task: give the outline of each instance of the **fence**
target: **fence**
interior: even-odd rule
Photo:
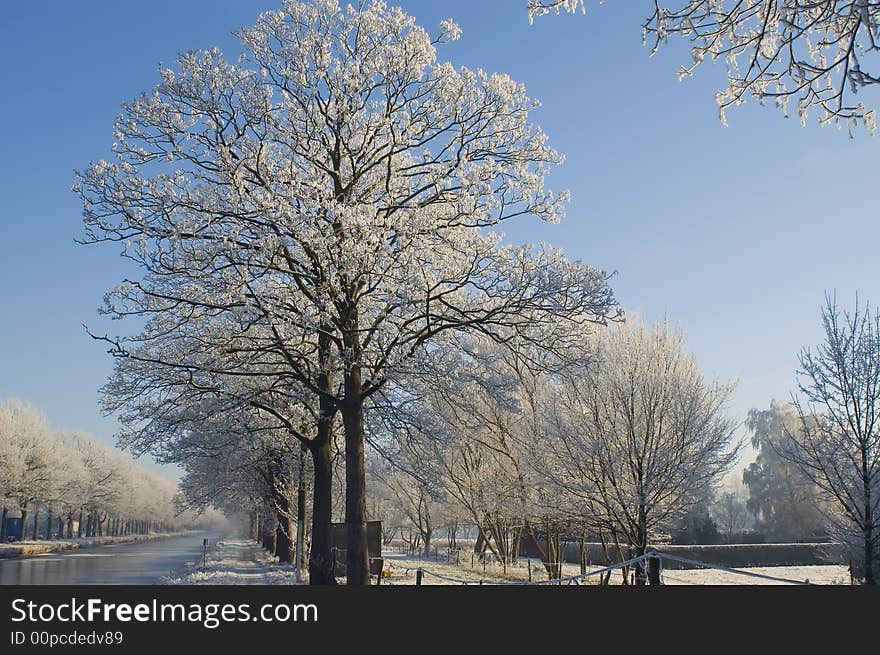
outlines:
[[[718,570],[730,574],[780,583],[799,585],[810,585],[809,580],[798,580],[749,571],[745,571],[723,565],[699,561],[660,551],[650,551],[646,554],[581,574],[539,581],[506,581],[456,578],[420,567],[406,570],[415,573],[416,585],[421,585],[424,576],[430,576],[452,584],[467,586],[518,586],[579,585],[591,578],[604,575],[615,570],[632,567],[641,569],[645,584],[664,585],[664,564],[685,565],[689,568],[697,568]]]
[[[846,563],[838,544],[830,543],[767,543],[763,544],[685,545],[668,545],[658,546],[664,553],[685,559],[736,567],[759,566],[801,566]],[[594,564],[607,562],[602,543],[586,542],[584,546],[587,563]],[[580,562],[580,543],[567,541],[562,543],[560,559],[564,562],[576,564]],[[538,557],[538,553],[529,540],[523,540],[520,550],[521,557]],[[690,568],[687,564],[670,561],[668,568]],[[612,546],[608,546],[610,552],[616,549]],[[623,545],[625,554],[627,546]],[[542,540],[540,545],[545,546]]]

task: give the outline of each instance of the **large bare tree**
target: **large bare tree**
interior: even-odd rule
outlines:
[[[602,320],[616,309],[605,274],[546,247],[504,247],[492,226],[526,214],[553,222],[560,217],[567,194],[545,190],[544,176],[561,158],[529,116],[538,103],[506,75],[473,71],[437,61],[436,45],[459,38],[459,27],[447,20],[434,40],[406,14],[377,1],[342,9],[336,0],[308,2],[285,1],[280,10],[262,14],[254,27],[238,32],[244,51],[237,63],[229,63],[217,49],[181,55],[178,70],[161,70],[162,80],[152,91],[125,105],[116,125],[116,162],[97,162],[78,176],[88,240],[116,242],[147,272],[142,280],[126,282],[108,297],[107,311],[114,315],[169,314],[166,329],[183,331],[191,315],[238,313],[243,307],[267,328],[288,381],[317,399],[319,427],[338,413],[344,431],[348,584],[369,583],[365,525],[364,404],[416,353],[443,331],[478,331],[505,342],[527,329],[552,333],[557,322]],[[118,341],[113,354],[130,356],[125,341]],[[175,352],[173,365],[192,366]]]
[[[854,557],[855,572],[867,584],[876,584],[880,576],[880,434],[880,313],[858,303],[852,312],[840,310],[834,295],[828,295],[822,310],[822,321],[825,334],[824,342],[814,349],[807,348],[801,352],[798,379],[799,396],[794,401],[800,420],[799,430],[786,430],[787,437],[783,452],[833,502],[826,515],[838,537],[848,546]]]

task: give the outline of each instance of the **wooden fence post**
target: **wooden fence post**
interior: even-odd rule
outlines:
[[[649,556],[647,558],[647,573],[649,585],[662,585],[661,572],[662,574],[662,561],[655,550],[648,551]]]

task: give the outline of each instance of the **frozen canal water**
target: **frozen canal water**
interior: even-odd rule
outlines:
[[[0,559],[0,585],[32,585],[157,584],[162,576],[179,571],[189,564],[198,563],[202,557],[204,538],[209,538],[212,545],[220,535],[199,533],[192,535],[147,541],[99,546],[23,558]]]

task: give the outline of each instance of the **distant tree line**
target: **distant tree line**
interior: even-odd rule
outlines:
[[[175,503],[176,485],[141,468],[120,451],[100,443],[84,433],[54,431],[50,429],[44,416],[34,408],[18,400],[0,402],[0,502],[2,509],[0,520],[0,541],[7,541],[7,519],[14,513],[21,519],[20,540],[113,536],[169,531],[185,521],[177,515]]]

